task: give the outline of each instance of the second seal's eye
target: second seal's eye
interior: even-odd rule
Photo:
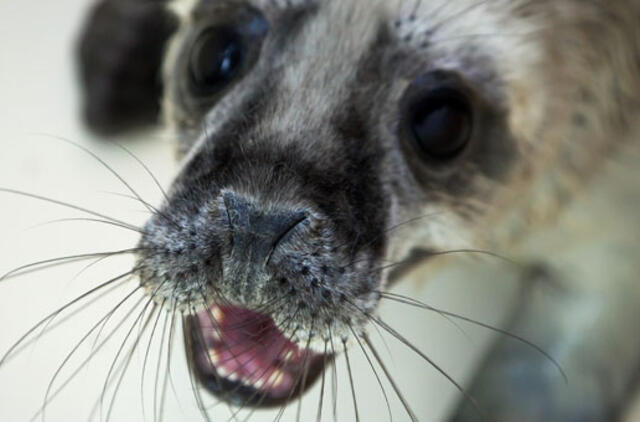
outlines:
[[[232,29],[227,27],[214,27],[207,30],[198,37],[193,46],[190,55],[190,76],[193,89],[198,96],[210,96],[216,94],[232,82],[241,73],[246,54],[246,50],[241,36]]]

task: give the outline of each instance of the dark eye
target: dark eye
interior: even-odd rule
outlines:
[[[241,36],[231,29],[224,27],[211,28],[201,34],[193,45],[190,55],[190,74],[194,91],[199,95],[206,96],[215,94],[231,83],[239,74],[243,66],[246,54],[245,48]]]
[[[472,129],[472,108],[464,94],[453,88],[436,88],[419,95],[409,104],[406,113],[408,113],[408,132],[414,143],[423,157],[440,161],[454,158],[463,151],[471,139]]]

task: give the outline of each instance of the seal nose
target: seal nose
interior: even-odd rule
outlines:
[[[285,244],[297,226],[307,219],[307,213],[303,210],[261,206],[247,198],[234,192],[228,191],[223,193],[222,197],[229,221],[229,227],[231,242],[231,259],[238,264],[245,264],[247,268],[254,270],[266,265],[271,254],[279,245]]]

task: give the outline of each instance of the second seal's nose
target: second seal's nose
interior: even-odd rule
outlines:
[[[273,250],[281,244],[285,244],[295,228],[307,218],[306,212],[302,210],[263,206],[254,202],[247,198],[234,192],[226,191],[221,195],[228,215],[231,244],[231,258],[238,264],[245,264],[247,268],[257,269],[258,266],[264,266]]]

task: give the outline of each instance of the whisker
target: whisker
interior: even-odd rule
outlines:
[[[334,422],[338,422],[337,413],[338,386],[337,369],[337,360],[334,360],[331,366],[332,368],[332,400],[333,408],[332,410]],[[332,355],[336,356],[336,351],[333,340],[333,336],[331,332],[331,328],[329,326],[329,338],[332,351]]]
[[[30,420],[32,422],[44,411],[44,407],[53,401],[73,380],[88,363],[96,356],[98,351],[102,349],[111,339],[124,324],[128,318],[132,315],[138,304],[142,302],[142,298],[128,311],[125,317],[117,324],[115,328],[94,350],[63,382],[49,397],[47,400],[34,415]],[[96,326],[100,325],[102,321],[99,321]]]
[[[257,391],[245,400],[241,406],[232,416],[234,419],[236,414],[246,406],[258,393]],[[287,332],[291,326],[295,319],[295,315],[297,315],[297,310],[291,318],[290,318],[285,327],[282,331],[283,334]],[[258,401],[257,405],[247,416],[244,421],[245,422],[251,417],[255,411],[257,407],[263,402],[267,395],[263,395],[261,399]],[[276,370],[279,370],[283,368],[286,362],[282,362],[276,366]],[[285,339],[290,342],[291,342],[295,334],[295,331]],[[263,370],[259,377],[257,379],[259,380],[265,375],[269,368]],[[284,349],[284,345],[278,353],[276,357],[280,357]],[[277,379],[274,378],[270,384],[265,383],[265,385],[273,385]],[[276,340],[277,339],[273,339],[268,345],[273,345]],[[256,372],[258,371],[254,371],[249,377],[251,379]],[[233,390],[230,392],[235,392],[237,388]],[[246,367],[246,364],[241,365]],[[292,394],[288,397],[291,398]]]
[[[414,19],[422,3],[422,0],[416,0],[412,11],[410,16]],[[440,6],[439,9],[442,7],[444,6]]]
[[[118,379],[124,376],[124,373],[128,367],[133,353],[134,346],[129,348],[129,349],[124,360],[118,363],[114,371],[114,375],[118,377]],[[108,336],[114,335],[118,331],[120,327],[124,326],[126,322],[133,313],[144,300],[146,297],[142,297],[117,325]],[[103,397],[106,393],[101,394],[92,407],[88,420],[92,420],[97,412],[102,410],[100,406]],[[138,320],[143,321],[142,317],[145,313],[150,302],[147,302],[132,325],[132,330],[138,324]],[[108,388],[116,381],[115,377],[108,380]],[[117,394],[118,387],[117,386],[113,395]],[[123,343],[123,348],[126,343],[127,339]],[[115,364],[117,361],[117,357],[114,362]],[[120,382],[119,380],[117,384],[119,386]],[[112,400],[116,400],[114,396]]]
[[[240,408],[235,411],[231,418],[229,418],[228,422],[238,414],[259,392],[257,391],[244,401]],[[260,399],[254,407],[249,413],[246,417],[243,422],[247,422],[257,409],[258,406],[263,402],[266,397],[264,393]],[[270,383],[265,382],[265,386],[269,387],[275,384],[276,378],[273,378]],[[276,366],[276,370],[281,370],[286,363],[282,362]],[[260,380],[266,373],[269,370],[265,368],[257,379]],[[284,345],[278,353],[277,357],[280,357],[284,349]],[[292,340],[294,334],[290,334],[292,335],[287,338],[288,342]],[[254,371],[248,378],[252,378],[254,374],[259,371]],[[273,344],[273,340],[272,342],[269,344]],[[236,389],[232,390],[235,391]]]
[[[483,420],[486,419],[483,412],[474,397],[465,389],[450,375],[440,366],[434,361],[426,355],[396,330],[377,317],[373,316],[368,312],[362,310],[356,305],[349,301],[351,305],[364,315],[371,321],[378,325],[411,350],[419,356],[456,387],[459,392],[463,394],[466,399],[470,402],[482,417]]]
[[[115,315],[115,313],[110,313],[102,323],[99,329],[96,334],[95,338],[91,347],[91,352],[92,354],[95,350],[100,341],[100,337],[101,337],[103,332],[106,328],[113,315]]]
[[[436,23],[431,29],[432,32],[436,32],[439,28],[456,19],[461,18],[475,9],[487,3],[487,0],[481,0],[476,2],[453,14],[444,18]]]
[[[309,369],[308,361],[309,353],[306,353],[303,362],[303,368],[304,368],[302,376],[302,383],[300,389],[300,393],[298,398],[298,402],[296,414],[296,421],[298,422],[300,421],[302,402],[306,385]],[[311,340],[311,336],[309,336],[304,350],[308,350],[310,345]],[[311,327],[310,332],[314,332],[315,322]]]
[[[210,308],[207,308],[206,314],[218,336],[222,339],[222,332],[217,320],[214,317]],[[221,386],[223,385],[222,380],[213,362],[209,353],[206,353],[207,361],[211,368],[217,383]],[[205,342],[200,327],[195,328],[198,337],[198,341],[203,348],[205,348]],[[237,390],[237,389],[230,391],[222,391],[221,393],[224,398]],[[226,400],[224,401],[227,407],[232,414],[232,418],[235,419],[235,414]],[[202,286],[200,286],[200,292],[206,304],[206,298]],[[230,350],[231,358],[229,359],[237,359],[236,353]],[[198,325],[201,323],[199,321],[196,315],[195,319]]]
[[[468,341],[471,341],[470,337],[468,334],[452,317],[441,312],[438,312],[434,309],[433,309],[437,314],[445,320],[456,328]],[[387,292],[375,290],[373,292],[377,293],[380,296],[378,297],[390,300],[394,300],[393,298],[385,296],[389,293]],[[381,338],[385,338],[382,335]],[[399,302],[402,303],[404,302]]]
[[[286,409],[286,405],[292,398],[298,387],[297,382],[298,384],[299,379],[295,382],[294,386],[289,393],[284,405],[280,408],[279,412],[276,417],[275,422],[280,421],[283,416]],[[306,354],[303,361],[303,366],[305,369],[305,373],[308,373],[307,362],[308,354]],[[290,320],[290,323],[294,321],[298,311],[298,308]],[[290,341],[295,333],[295,329],[291,337],[289,339]],[[310,340],[307,344],[307,350]]]
[[[277,415],[276,414],[276,418],[274,418],[273,422],[279,422],[282,418],[283,417],[285,412],[288,407],[286,401],[280,408]]]
[[[434,212],[418,216],[396,224],[382,231],[362,245],[361,248],[364,248],[371,245],[377,240],[378,240],[385,235],[390,233],[395,230],[426,218],[433,217],[440,215],[444,213],[444,211],[439,212]],[[346,246],[353,242],[346,242],[333,248],[335,251],[342,247]]]
[[[70,281],[71,282],[77,280],[80,276],[91,268],[108,259],[116,255],[110,255],[106,256],[100,257],[91,262],[87,264],[79,271],[74,275]],[[141,250],[143,250],[143,248],[138,248],[137,252]]]
[[[160,417],[162,421],[164,414],[164,410],[166,401],[167,389],[168,385],[170,385],[173,393],[177,400],[178,396],[173,380],[171,370],[171,362],[174,336],[176,321],[176,316],[177,312],[175,307],[177,306],[174,301],[174,307],[171,313],[171,319],[169,327],[169,335],[167,347],[167,359],[165,374],[161,393],[160,408]]]
[[[77,205],[65,202],[52,198],[45,197],[40,195],[8,188],[0,188],[0,192],[8,193],[50,203],[85,213],[99,218],[117,223],[141,234],[146,234],[143,230],[135,226],[120,220],[105,215]]]
[[[387,379],[391,385],[396,395],[401,402],[407,414],[413,422],[419,422],[419,421],[403,394],[397,385],[394,379],[381,358],[381,357],[367,335],[365,333],[362,337],[364,341],[371,351],[375,359],[378,363],[380,367],[383,371]]]
[[[386,404],[390,422],[394,421],[393,420],[393,415],[391,409],[390,403],[388,397],[381,380],[370,358],[359,337],[356,333],[354,329],[350,327],[351,331],[366,359],[375,377],[383,395]]]
[[[56,310],[38,322],[14,343],[2,357],[0,360],[0,367],[4,366],[3,365],[16,349],[19,346],[34,332],[41,326],[46,323],[49,319],[53,318],[61,312],[79,302],[85,298],[90,296],[94,293],[101,290],[105,287],[133,274],[133,270],[116,277],[84,293]]]
[[[232,414],[228,421],[237,420],[237,415],[249,402],[255,398],[259,391],[256,391],[241,404],[238,409],[232,412]],[[227,362],[231,360],[239,360],[236,352],[229,350],[232,355],[232,358],[226,360]],[[237,372],[242,368],[246,367],[254,359],[250,359],[249,361],[242,363],[236,371]],[[287,332],[296,314],[291,318],[282,332]],[[239,386],[225,393],[225,395],[231,394],[237,391],[240,386]],[[257,406],[246,416],[245,421],[251,417],[255,411]],[[268,369],[268,368],[261,372],[257,379],[260,380],[264,375]],[[258,370],[252,372],[248,378],[252,379],[255,374],[259,372]],[[266,397],[264,394],[258,402],[258,405],[262,403]],[[275,368],[280,370],[284,365],[284,361]],[[243,350],[240,354],[246,353],[252,349],[248,348]],[[293,333],[286,339],[291,342],[294,334]],[[274,344],[277,339],[273,339],[269,344],[269,346]],[[284,349],[284,347],[282,347],[277,356],[279,357]],[[213,365],[212,367],[217,377],[217,371]],[[224,360],[219,363],[224,363]],[[291,398],[292,394],[288,397]]]
[[[173,378],[171,366],[175,336],[175,328],[176,322],[175,317],[176,313],[174,311],[172,314],[169,332],[168,344],[167,357],[167,373],[170,387],[179,405],[179,399],[177,391]]]
[[[325,341],[325,345],[323,355],[323,367],[326,369],[322,371],[321,380],[320,395],[319,399],[318,410],[316,418],[316,422],[321,422],[323,406],[324,406],[324,393],[325,385],[326,371],[327,361],[328,341]]]
[[[343,339],[343,346],[345,358],[351,389],[353,404],[354,405],[355,417],[356,422],[360,421],[359,413],[356,395],[352,372],[350,362],[348,351],[346,344],[346,339]]]
[[[139,252],[142,248],[134,248],[117,251],[92,253],[86,254],[80,254],[47,259],[20,266],[7,272],[0,277],[0,282],[10,279],[15,278],[37,271],[55,266],[64,265],[70,263],[87,260],[95,258],[116,256]],[[42,266],[42,268],[36,268]]]
[[[372,324],[371,326],[372,326],[378,335],[385,349],[385,350],[389,356],[389,359],[391,359],[391,362],[394,363],[394,359],[393,354],[389,345],[386,339],[381,330],[376,324]]]
[[[144,306],[142,311],[134,321],[124,338],[107,373],[102,390],[99,403],[100,419],[103,420],[103,403],[110,381],[111,376],[119,358],[128,340],[135,329],[136,325],[141,321],[149,305],[152,304],[157,293],[163,286],[167,282],[165,281],[158,286],[149,296],[147,301]],[[138,336],[134,344],[134,351],[140,337]],[[125,371],[128,366],[128,362],[125,366]],[[138,289],[142,288],[140,285]],[[142,298],[141,300],[138,304],[142,302]]]
[[[267,330],[268,330],[268,327],[264,327],[260,330],[254,333],[250,333],[244,329],[254,326],[254,321],[244,321],[238,323],[226,325],[225,328],[226,331],[242,331],[246,334],[261,334]],[[217,322],[212,316],[208,316],[214,326],[218,326]],[[281,298],[270,303],[275,304],[284,302],[284,298]],[[268,309],[263,307],[260,311],[257,309],[253,311],[257,313],[262,313]],[[207,313],[212,313],[209,309]],[[220,330],[216,330],[219,334],[220,334]]]
[[[44,335],[60,326],[101,299],[106,295],[121,287],[130,280],[122,280],[121,282],[115,284],[103,292],[103,294],[97,297],[92,299],[81,306],[77,309],[67,315],[63,318],[57,320],[54,324],[53,319],[49,319],[38,336],[24,342],[17,348],[13,351],[13,355],[7,358],[4,362],[6,364],[31,345],[39,341]]]
[[[28,230],[39,228],[49,225],[60,223],[71,222],[92,222],[101,224],[105,224],[120,228],[126,229],[131,231],[130,227],[111,221],[99,219],[89,218],[62,218],[48,221],[34,225],[29,227]],[[137,230],[134,232],[138,232]]]
[[[165,298],[162,302],[159,309],[151,331],[143,360],[141,375],[141,380],[140,389],[142,410],[143,416],[143,420],[146,421],[146,410],[144,397],[144,384],[147,364],[152,343],[160,318],[162,314],[161,310],[163,310],[167,299]]]
[[[299,380],[300,379],[296,380],[294,388],[292,388],[285,402],[283,403],[285,403],[280,409],[274,421],[276,422],[280,421],[284,414],[287,408],[287,403],[289,403],[292,398],[294,393],[297,389],[297,384]],[[308,356],[306,355],[302,365],[306,367],[307,358]]]
[[[154,174],[144,162],[136,155],[130,150],[123,145],[117,142],[113,143],[118,147],[124,151],[136,161],[140,164],[140,165],[152,179],[162,194],[166,202],[168,203],[169,199],[167,194],[165,190]]]
[[[144,315],[144,313],[147,308],[153,301],[153,295],[149,297],[142,311],[134,321],[124,338],[118,350],[108,371],[103,385],[102,392],[99,405],[100,411],[100,419],[103,420],[103,405],[104,397],[106,394],[110,379],[114,369],[121,354],[124,349],[127,342],[134,330],[136,325],[141,319]],[[136,291],[141,287],[139,286]]]
[[[197,405],[202,417],[208,422],[210,422],[210,419],[207,413],[206,408],[203,403],[198,384],[194,377],[193,371],[189,371],[189,377],[192,389],[192,392]],[[186,320],[186,316],[183,312],[182,316],[183,326],[187,326]],[[205,347],[203,342],[201,347]]]
[[[566,384],[568,384],[568,377],[560,364],[548,353],[534,343],[522,337],[503,329],[454,313],[430,306],[418,300],[391,293],[380,292],[382,297],[396,302],[423,309],[433,311],[446,316],[470,323],[477,326],[488,329],[495,332],[506,336],[524,344],[532,348],[551,362],[559,372],[563,378]]]
[[[438,256],[443,256],[457,254],[476,254],[489,256],[503,261],[519,268],[523,268],[524,265],[512,259],[494,252],[478,249],[454,249],[456,250],[436,251],[430,251],[425,257],[425,259],[432,259]],[[402,265],[411,261],[414,257],[411,256],[407,258],[390,264],[376,267],[364,273],[367,274],[378,272]]]
[[[544,30],[549,28],[540,27],[533,31],[508,33],[501,32],[491,33],[474,33],[460,34],[455,36],[451,36],[443,38],[435,38],[431,40],[432,43],[440,45],[446,42],[457,41],[468,39],[493,38],[510,37],[514,37],[523,38],[537,35]]]
[[[431,256],[438,256],[445,255],[462,253],[471,254],[475,254],[489,256],[503,261],[514,266],[521,268],[523,265],[513,259],[500,254],[495,252],[485,250],[477,249],[472,249],[465,248],[461,249],[457,249],[444,251],[437,251],[431,252]]]
[[[156,304],[154,303],[152,309],[144,323],[142,329],[139,333],[128,353],[125,362],[124,367],[118,379],[107,413],[106,420],[109,421],[116,399],[117,395],[125,375],[132,359],[134,353],[144,332],[146,332],[146,330],[155,313],[158,309]],[[141,314],[141,316],[145,314],[147,305],[146,304]]]
[[[142,198],[132,186],[112,167],[105,161],[95,153],[82,145],[65,138],[57,136],[44,134],[39,135],[46,136],[64,142],[77,148],[88,154],[93,158],[118,179],[139,201],[145,205],[149,211],[166,219],[171,224],[177,227],[180,226],[169,218],[160,211],[142,199]]]
[[[160,340],[160,348],[156,368],[156,372],[154,384],[153,407],[153,421],[162,420],[162,414],[158,419],[158,413],[162,412],[158,408],[158,397],[159,381],[161,370],[161,365],[163,353],[164,346],[164,342],[171,313],[167,312],[164,319],[161,337]]]
[[[157,211],[153,206],[153,205],[146,201],[139,198],[134,195],[124,193],[108,191],[100,191],[100,192],[108,195],[131,200],[141,204],[145,206],[146,210],[145,212],[149,213],[153,215],[160,215],[160,211]]]
[[[123,299],[108,313],[104,316],[78,341],[59,366],[52,377],[47,387],[41,410],[42,421],[45,422],[45,411],[46,407],[49,402],[49,395],[58,376],[76,352],[80,347],[102,322],[114,313],[140,289],[139,285]],[[134,308],[138,306],[142,301],[142,299],[137,302]]]

